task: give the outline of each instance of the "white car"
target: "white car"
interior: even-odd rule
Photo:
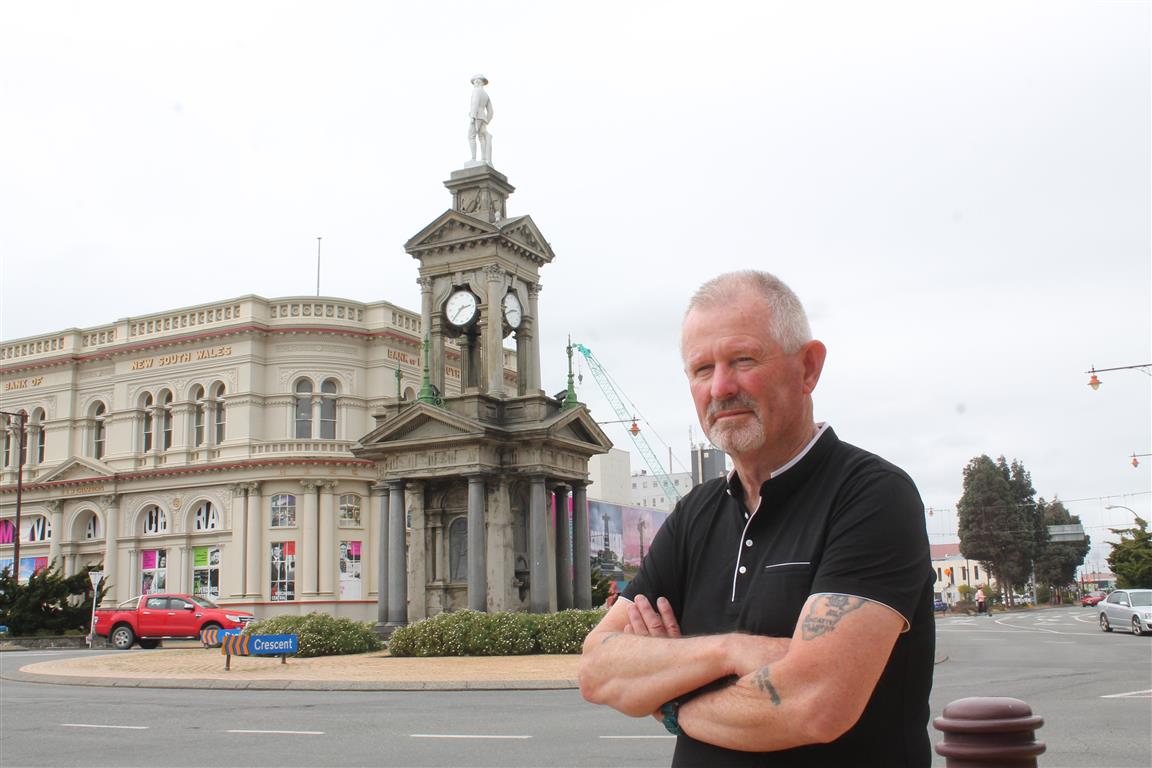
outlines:
[[[1107,598],[1097,604],[1100,628],[1106,632],[1110,632],[1115,628],[1130,630],[1137,637],[1145,632],[1152,632],[1152,589],[1118,589],[1109,594]]]

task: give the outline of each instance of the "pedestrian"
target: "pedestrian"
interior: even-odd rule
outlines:
[[[975,597],[978,615],[986,612],[986,596],[982,587],[977,590]]]
[[[697,415],[710,441],[730,455],[736,469],[727,476],[704,483],[683,499],[655,535],[638,573],[584,643],[579,680],[584,698],[634,716],[654,714],[677,739],[672,766],[929,766],[932,754],[927,729],[934,656],[934,582],[922,502],[912,480],[895,465],[840,440],[827,423],[814,422],[812,396],[823,367],[827,348],[811,337],[806,316],[795,294],[774,276],[759,271],[722,275],[698,289],[682,324],[681,351]]]

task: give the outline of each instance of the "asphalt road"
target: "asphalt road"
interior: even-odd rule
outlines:
[[[674,742],[653,719],[633,719],[584,703],[576,691],[423,692],[258,692],[231,690],[105,688],[33,684],[4,680],[0,686],[0,766],[232,766],[668,766]],[[1010,696],[1024,700],[1047,722],[1037,735],[1049,748],[1040,759],[1041,768],[1093,768],[1152,765],[1149,725],[1152,720],[1152,637],[1099,632],[1091,609],[1063,608],[987,617],[945,617],[938,622],[939,646],[949,659],[937,666],[931,711],[938,716],[948,702],[968,696]],[[29,653],[0,653],[0,672],[49,656]]]

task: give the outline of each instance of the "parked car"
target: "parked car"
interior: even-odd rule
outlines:
[[[1095,606],[1107,597],[1107,593],[1099,590],[1095,590],[1085,594],[1081,599],[1081,605],[1085,607]]]
[[[948,607],[947,603],[943,600],[938,598],[934,600],[934,611],[943,613],[948,611]]]
[[[1113,592],[1098,604],[1100,629],[1110,633],[1114,628],[1127,629],[1138,636],[1147,631],[1152,633],[1152,589],[1120,589]]]
[[[113,608],[100,608],[95,611],[93,630],[94,634],[108,637],[110,643],[117,649],[126,650],[137,642],[145,649],[156,648],[163,638],[198,638],[202,629],[208,628],[239,629],[255,619],[252,613],[220,606],[201,596],[184,594],[150,594],[128,600]]]

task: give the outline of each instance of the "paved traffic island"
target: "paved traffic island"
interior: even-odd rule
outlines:
[[[270,663],[266,657],[232,656],[230,670],[225,671],[221,650],[199,648],[105,653],[57,661],[43,661],[21,666],[19,671],[5,674],[10,679],[36,682],[101,686],[337,690],[435,690],[564,689],[577,687],[578,655],[537,655],[506,657],[462,657],[394,658],[384,652],[311,658],[289,658],[286,664]]]

